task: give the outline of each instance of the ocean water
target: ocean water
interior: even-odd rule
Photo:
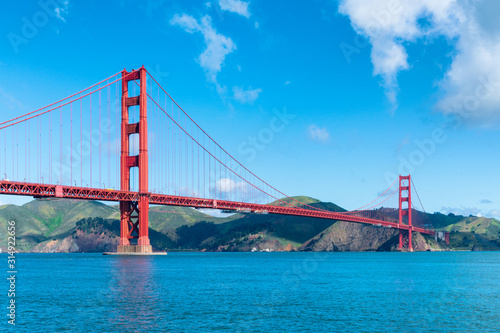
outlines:
[[[0,331],[35,332],[282,332],[500,332],[500,253],[488,252],[427,252],[423,253],[171,253],[167,256],[145,257],[123,257],[94,254],[17,254],[16,309],[16,325],[14,330],[7,322],[7,282],[3,283],[3,320],[0,326]],[[7,256],[1,255],[0,262],[7,272]]]

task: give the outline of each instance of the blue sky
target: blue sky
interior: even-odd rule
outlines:
[[[491,13],[500,6],[490,1],[396,1],[390,5],[385,1],[372,1],[368,4],[360,0],[293,2],[221,0],[207,1],[78,1],[47,0],[6,3],[0,27],[2,32],[0,62],[0,105],[3,121],[67,96],[125,68],[129,70],[144,65],[194,119],[224,147],[259,176],[288,195],[307,195],[353,209],[368,203],[390,185],[395,174],[411,172],[426,210],[500,217],[499,166],[500,74],[500,25]],[[2,203],[23,203],[25,198],[0,197]]]

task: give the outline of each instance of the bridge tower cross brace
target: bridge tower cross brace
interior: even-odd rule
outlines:
[[[144,66],[139,69],[129,72],[122,70],[121,129],[120,185],[122,191],[130,191],[130,172],[132,167],[137,167],[139,171],[139,196],[138,201],[121,201],[120,204],[120,236],[118,252],[125,253],[131,252],[146,253],[152,253],[148,232],[149,199],[150,195],[148,187],[148,177],[147,106],[146,73]],[[139,139],[139,154],[130,156],[130,136],[138,133]],[[138,96],[129,97],[129,81],[139,81],[140,91]],[[129,123],[129,109],[135,106],[139,106],[139,122],[135,123]],[[131,243],[137,240],[136,244]]]
[[[406,176],[399,176],[399,224],[402,225],[404,216],[408,216],[408,249],[410,252],[413,251],[412,240],[412,232],[413,228],[412,224],[411,193],[411,175]],[[399,228],[399,244],[398,248],[401,250],[403,247],[403,230]]]

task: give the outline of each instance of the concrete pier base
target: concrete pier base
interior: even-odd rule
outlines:
[[[118,253],[142,253],[146,254],[148,253],[152,253],[152,246],[150,245],[118,245],[117,252]]]
[[[119,245],[117,249],[117,252],[104,252],[103,255],[167,255],[167,252],[153,252],[152,250],[152,246],[150,245]]]

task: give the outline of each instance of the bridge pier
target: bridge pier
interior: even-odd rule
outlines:
[[[398,249],[401,250],[402,250],[404,242],[403,237],[403,233],[401,229],[399,229],[399,242]]]
[[[121,109],[122,113],[121,134],[121,156],[120,160],[121,186],[121,191],[130,191],[130,169],[134,167],[139,168],[139,197],[138,201],[121,201],[120,205],[121,221],[119,245],[117,251],[119,253],[141,253],[143,254],[152,253],[148,232],[149,200],[150,194],[148,190],[148,171],[147,106],[146,71],[143,65],[139,70],[130,72],[122,70],[122,92]],[[139,155],[130,156],[130,136],[134,134],[139,134]],[[130,81],[136,81],[138,79],[140,83],[140,92],[138,96],[129,97],[128,90],[128,85]],[[129,123],[129,108],[134,106],[139,106],[139,123]]]
[[[408,250],[409,252],[413,252],[412,237],[412,230],[409,230],[408,233]]]

